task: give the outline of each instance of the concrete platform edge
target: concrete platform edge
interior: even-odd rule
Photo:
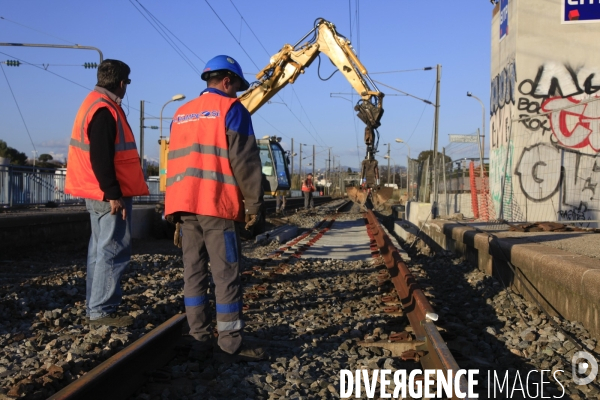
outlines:
[[[600,263],[596,260],[550,247],[513,238],[495,239],[470,227],[464,226],[452,221],[436,220],[420,224],[421,230],[420,236],[434,251],[445,250],[464,256],[469,262],[487,274],[502,280],[505,284],[532,301],[532,296],[552,315],[560,315],[568,320],[581,322],[596,339],[600,339]],[[397,221],[394,229],[397,234],[412,243],[418,227],[407,221]],[[517,270],[517,277],[506,261],[507,257]]]

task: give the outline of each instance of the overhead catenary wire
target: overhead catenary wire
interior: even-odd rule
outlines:
[[[17,100],[4,69],[4,68],[1,63],[0,65],[0,69],[1,69],[6,81],[14,101],[19,113],[24,126],[26,131],[28,135],[33,148],[36,154],[37,154],[37,150],[31,136],[31,134],[27,125],[24,117],[20,107]]]
[[[425,103],[433,106],[433,104],[431,101],[424,99],[420,98],[409,93],[403,91],[399,89],[393,87],[389,85],[383,83],[379,81],[373,80],[373,81],[393,90],[397,91],[405,95],[421,101]]]
[[[146,8],[137,0],[136,0],[141,7],[147,12],[147,14],[169,33],[172,36],[196,57],[200,61],[205,65],[205,61],[199,56],[170,30],[156,17]]]
[[[416,131],[416,130],[419,125],[425,111],[427,107],[427,105],[426,103],[423,107],[423,109],[419,118],[415,126],[415,127],[409,136],[409,137],[404,141],[408,143]],[[435,87],[435,81],[430,91],[428,98],[430,98]]]
[[[292,87],[291,86],[292,92],[298,101],[300,107],[302,111],[305,115],[307,119],[317,135],[317,137],[315,137],[307,128],[307,131],[316,142],[322,142],[320,143],[326,147],[327,147],[327,145],[321,138],[308,115],[301,102],[294,88]]]
[[[58,39],[62,41],[70,44],[77,45],[77,43],[72,42],[50,34],[46,32],[41,31],[23,24],[13,21],[2,16],[0,16],[0,20],[4,20],[12,23],[26,28],[45,35]]]
[[[244,53],[253,64],[257,70],[261,70],[249,54],[241,44],[241,43],[235,36],[216,11],[210,4],[207,0],[205,0],[206,3],[221,23],[229,33],[242,50]]]
[[[270,54],[269,53],[260,40],[254,32],[243,16],[240,12],[235,5],[232,0],[230,0],[230,2],[234,8],[238,13],[239,14],[241,19],[246,25],[248,27],[250,31],[261,46],[267,55],[270,56]]]
[[[259,113],[255,113],[254,115],[260,118],[264,121],[276,131],[282,136],[288,138],[290,138],[290,136],[284,133],[280,130],[277,128],[265,118],[261,115]]]
[[[298,121],[301,125],[317,143],[319,141],[320,136],[314,125],[308,116],[302,105],[302,103],[296,93],[292,85],[291,89],[307,119],[315,131],[316,137],[313,134],[306,126],[302,121],[284,101],[282,100],[278,93],[278,96],[282,101],[285,106],[290,112]],[[258,70],[261,70],[256,63],[242,45],[240,40],[236,38],[229,28],[222,19],[217,12],[210,4],[207,0],[205,0],[206,3],[221,23],[233,38],[242,50]],[[270,55],[259,39],[255,35],[256,39],[263,48],[268,55]],[[234,7],[242,19],[244,18],[235,6]],[[248,23],[244,20],[246,24],[250,29],[253,32]],[[320,142],[324,144],[322,140]]]
[[[81,67],[85,65],[81,64],[64,64],[44,63],[28,63],[28,65],[35,66],[40,66],[46,69],[51,66],[56,67]],[[6,61],[5,61],[0,62],[1,63],[6,65]]]
[[[0,51],[0,53],[6,56],[19,61],[24,65],[29,65],[49,73],[69,82],[82,88],[88,91],[94,90],[93,88],[89,88],[72,80],[54,72],[47,69],[39,66],[33,63],[31,63],[19,58]],[[141,111],[134,107],[130,107],[127,103],[127,107],[135,111]],[[154,118],[159,118],[151,114],[145,112],[144,114]]]
[[[351,108],[353,116],[354,128],[356,143],[356,149],[357,163],[360,167],[361,162],[360,145],[358,128],[357,123],[357,118],[354,114]],[[352,7],[351,0],[349,0],[349,8],[350,38],[349,37],[351,44],[353,41],[352,17]],[[351,96],[352,101],[350,102],[354,103],[353,99],[354,95]]]
[[[427,70],[431,70],[433,68],[429,67],[426,67],[424,68],[409,69],[403,70],[384,71],[378,72],[369,72],[370,75],[381,74],[401,73],[406,72],[410,72]]]
[[[134,0],[128,0],[132,5],[150,24],[173,49],[198,75],[201,75],[201,72],[191,61],[184,53],[164,31],[164,29],[160,26],[164,26],[161,22],[158,28],[144,13],[141,9],[145,11],[153,20],[157,21],[156,17],[155,17],[144,7],[140,4],[138,0],[135,0],[136,4],[137,2],[142,9],[138,8],[134,2]],[[171,33],[171,32],[167,30],[172,36],[176,36]]]
[[[38,68],[54,75],[69,82],[81,87],[89,91],[91,89],[63,76],[62,76],[51,71],[47,69],[41,67],[35,64],[31,63],[19,58],[0,51],[0,55],[1,54],[5,55],[13,59],[17,60],[23,64],[32,66]]]

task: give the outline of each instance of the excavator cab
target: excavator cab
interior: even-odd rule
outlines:
[[[264,194],[275,196],[277,191],[278,193],[290,191],[291,185],[290,174],[288,168],[287,155],[283,148],[280,144],[281,138],[273,136],[257,140],[257,144],[259,148],[262,167],[263,181],[263,186]]]

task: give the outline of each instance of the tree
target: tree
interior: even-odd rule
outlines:
[[[429,158],[430,160],[430,165],[433,161],[433,156],[434,152],[432,150],[428,150],[426,151],[422,151],[419,155],[417,159],[418,162],[423,162]],[[446,155],[445,158],[445,163],[451,162],[452,161],[451,157],[450,157]],[[442,153],[438,152],[437,154],[438,154],[437,158],[438,160],[442,158]]]
[[[38,158],[39,161],[44,162],[50,161],[53,160],[53,156],[49,154],[43,153],[45,154],[41,154]]]
[[[9,162],[14,165],[26,165],[27,158],[26,154],[19,151],[13,148],[8,146],[6,142],[0,139],[0,157],[8,158],[12,161]]]
[[[158,176],[159,174],[159,168],[158,164],[154,163],[148,163],[146,167],[146,171],[148,176]]]

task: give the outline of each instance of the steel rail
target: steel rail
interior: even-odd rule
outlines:
[[[423,343],[416,346],[416,351],[421,353],[419,360],[424,369],[430,369],[443,370],[446,377],[451,370],[453,378],[460,368],[451,353],[445,342],[439,333],[433,321],[437,319],[437,315],[405,263],[403,261],[398,251],[378,221],[372,210],[365,212],[368,223],[367,225],[376,241],[392,282],[400,300],[404,313],[407,317],[418,342]],[[467,381],[463,374],[459,382],[460,392],[467,393]],[[454,390],[453,399],[458,399]]]
[[[305,207],[304,206],[304,197],[295,197],[291,198],[286,198],[286,210],[291,210]],[[270,199],[265,199],[265,208],[266,212],[276,212],[276,199]],[[313,201],[316,207],[332,200],[330,196],[316,196],[318,197],[313,197]]]
[[[182,335],[182,325],[186,318],[185,314],[179,314],[174,316],[149,333],[127,347],[47,399],[52,400],[104,400],[109,399],[113,400],[126,399],[135,393],[147,379],[150,372],[165,365],[175,354],[175,348]]]

